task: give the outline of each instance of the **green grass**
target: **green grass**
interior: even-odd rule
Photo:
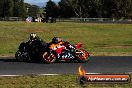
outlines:
[[[68,22],[48,23],[35,23],[15,22],[0,22],[0,55],[14,55],[19,45],[22,41],[24,41],[28,40],[29,36],[30,33],[34,32],[38,34],[44,41],[49,42],[50,42],[53,37],[56,36],[62,37],[64,39],[71,42],[73,44],[77,44],[75,43],[80,42],[84,44],[84,48],[90,52],[93,56],[98,55],[132,55],[132,24],[106,24],[86,23],[78,23]],[[76,79],[77,75],[65,74],[67,75],[49,76],[36,76],[32,75],[32,76],[11,77],[0,77],[0,88],[93,88],[128,88],[132,87],[132,83],[128,84],[91,84],[79,85],[76,81]]]
[[[103,83],[97,84],[97,83],[92,84],[86,83],[88,84],[80,85],[81,84],[77,83],[77,80],[76,80],[78,76],[79,75],[67,74],[65,75],[49,76],[36,76],[32,75],[28,76],[12,77],[0,77],[0,88],[131,88],[132,86],[132,82],[125,84],[107,84]],[[132,75],[131,76],[132,78]]]
[[[87,23],[80,23],[66,22],[48,23],[34,23],[16,22],[0,22],[0,55],[14,55],[19,45],[22,41],[24,41],[28,40],[29,36],[29,34],[33,32],[38,34],[44,41],[49,42],[54,36],[58,36],[63,38],[65,40],[69,41],[73,44],[75,44],[78,42],[80,42],[84,44],[84,48],[90,52],[92,56],[93,55],[117,55],[132,55],[132,24],[105,24]]]

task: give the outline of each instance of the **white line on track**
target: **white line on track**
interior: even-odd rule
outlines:
[[[12,77],[21,76],[23,75],[0,75],[0,77]]]
[[[0,75],[0,77],[11,77],[24,76],[28,76],[32,75],[39,76],[49,76],[62,75],[60,74],[28,74],[26,75]],[[102,73],[85,73],[88,74],[104,74]],[[126,74],[132,74],[132,72],[125,72],[127,73],[123,73]],[[113,72],[113,74],[114,74],[114,73]]]
[[[45,75],[50,76],[59,75],[61,74],[29,74],[25,75],[0,75],[0,77],[11,77],[22,76],[26,76],[30,75],[28,76],[33,75],[34,75],[38,76],[36,75],[41,76],[47,76]]]

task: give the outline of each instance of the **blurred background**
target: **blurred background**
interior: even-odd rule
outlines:
[[[0,20],[3,21],[23,21],[27,19],[29,17],[33,17],[31,18],[30,18],[32,22],[47,22],[66,21],[87,21],[85,22],[94,21],[101,21],[99,22],[106,21],[113,21],[111,22],[118,21],[130,21],[131,23],[132,15],[132,0],[92,0],[1,0],[0,3]]]

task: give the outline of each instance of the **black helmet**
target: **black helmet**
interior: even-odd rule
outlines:
[[[52,40],[52,42],[56,43],[62,41],[62,39],[58,37],[54,37]]]
[[[31,33],[30,36],[30,40],[34,40],[37,36],[35,33]]]

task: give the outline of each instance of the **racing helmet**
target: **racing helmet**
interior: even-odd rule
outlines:
[[[30,36],[30,40],[33,40],[37,38],[37,35],[35,33],[31,33]]]
[[[52,40],[52,42],[57,43],[57,42],[61,42],[62,40],[62,39],[58,37],[54,37]]]

